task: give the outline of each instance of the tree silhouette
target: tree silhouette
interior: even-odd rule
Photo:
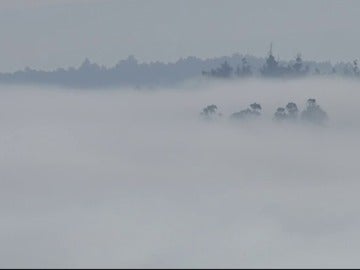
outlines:
[[[213,105],[209,105],[204,108],[200,114],[202,116],[206,119],[212,119],[216,116],[219,116],[219,114],[217,114],[218,108],[216,105],[212,104]]]
[[[293,66],[293,67],[296,72],[300,72],[303,66],[302,57],[301,59],[301,54],[298,54],[296,58],[296,61],[294,65]]]
[[[295,62],[292,66],[289,67],[289,74],[293,75],[294,76],[303,76],[307,74],[309,70],[308,66],[304,66],[304,65],[301,54],[299,52],[296,57]]]
[[[355,76],[359,76],[360,74],[358,64],[358,60],[354,60],[353,63],[353,72]]]
[[[317,103],[315,99],[312,98],[307,100],[307,104],[306,108],[301,114],[301,119],[304,121],[315,124],[323,125],[326,121],[328,118],[327,113],[323,110],[321,108]]]
[[[290,102],[286,105],[286,109],[288,117],[292,119],[296,119],[298,116],[299,111],[297,106],[294,102]]]
[[[215,69],[211,69],[211,71],[209,72],[203,71],[202,74],[205,75],[218,78],[229,78],[232,76],[233,72],[233,68],[229,65],[227,61],[225,61],[225,62],[221,64],[221,66]]]
[[[261,71],[262,75],[267,76],[274,76],[279,75],[279,64],[275,59],[272,49],[272,45],[271,43],[270,48],[266,62]]]
[[[251,107],[246,109],[238,112],[233,113],[230,117],[232,119],[249,119],[260,116],[262,108],[260,104],[256,103],[253,103],[249,106]]]
[[[289,102],[284,109],[284,107],[279,107],[276,111],[274,115],[274,119],[277,120],[296,120],[298,116],[298,112],[299,112],[297,105],[293,102]]]
[[[264,65],[261,69],[260,72],[264,77],[281,77],[290,73],[291,67],[284,67],[279,64],[279,61],[275,60],[272,49],[272,44],[271,44],[268,56]]]
[[[253,113],[259,115],[260,115],[260,113],[262,109],[261,105],[257,103],[254,103],[250,105],[250,107]]]
[[[287,117],[286,111],[285,108],[281,107],[277,108],[277,109],[274,115],[274,119],[278,121],[281,121],[286,119]]]
[[[248,62],[246,58],[244,56],[241,61],[242,63],[241,69],[239,64],[236,69],[236,75],[239,77],[247,77],[252,75],[252,72],[251,67]]]

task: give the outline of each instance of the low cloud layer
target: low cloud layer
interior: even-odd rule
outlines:
[[[145,91],[123,90],[93,90],[38,89],[29,87],[1,87],[0,96],[0,162],[0,267],[358,267],[360,263],[357,251],[360,247],[360,224],[358,155],[360,128],[359,83],[342,80],[306,80],[289,82],[253,81],[236,83],[192,83],[181,88]],[[326,127],[320,127],[273,123],[272,118],[277,107],[284,106],[291,101],[303,109],[308,98],[315,98],[330,117]],[[261,120],[249,123],[228,121],[229,114],[245,108],[253,102],[260,103],[263,109]],[[224,116],[215,122],[201,121],[199,114],[203,107],[215,103]]]

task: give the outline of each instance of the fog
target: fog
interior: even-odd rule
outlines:
[[[359,84],[349,80],[314,80],[217,82],[191,82],[173,89],[132,90],[128,89],[104,90],[86,90],[27,87],[0,87],[0,186],[0,267],[253,267],[359,267],[360,229],[359,169],[360,97]],[[275,109],[292,101],[303,109],[308,98],[315,98],[330,118],[325,126],[317,126],[272,122]],[[260,103],[263,109],[261,118],[252,122],[235,122],[227,120],[230,114],[245,108],[254,101]],[[216,104],[223,115],[218,121],[202,121],[198,114],[207,104]]]

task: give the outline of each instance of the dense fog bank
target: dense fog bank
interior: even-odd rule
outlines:
[[[360,247],[360,220],[358,154],[360,129],[359,84],[354,81],[329,79],[325,80],[260,81],[250,80],[239,83],[223,82],[194,82],[175,89],[161,89],[150,91],[134,91],[129,89],[80,91],[66,89],[0,86],[0,186],[0,267],[358,267],[360,263],[357,252]],[[309,98],[315,98],[328,115],[329,121],[323,126],[273,122],[275,109],[295,101],[301,110]],[[234,122],[229,120],[229,116],[255,102],[262,105],[262,115],[254,121]],[[216,104],[222,115],[217,121],[203,121],[199,113],[207,104]]]

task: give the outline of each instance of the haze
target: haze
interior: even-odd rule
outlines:
[[[293,59],[299,51],[305,58],[320,61],[351,61],[359,58],[359,46],[358,31],[360,2],[355,0],[344,1],[340,0],[293,1],[283,0],[263,1],[265,0],[247,1],[229,0],[220,2],[211,0],[181,0],[167,1],[163,0],[141,1],[134,0],[128,1],[87,1],[3,0],[0,4],[0,32],[3,37],[0,52],[0,72],[20,70],[27,66],[37,69],[49,70],[60,67],[77,66],[87,57],[102,65],[111,66],[130,55],[134,55],[141,61],[175,61],[182,57],[195,56],[204,58],[228,55],[235,53],[263,56],[267,53],[269,45],[273,41],[276,54],[283,59]]]
[[[360,143],[360,54],[359,23],[360,0],[322,0],[303,1],[287,0],[172,0],[76,0],[1,0],[0,5],[0,230],[0,268],[316,268],[358,268],[360,243],[359,155]]]
[[[350,80],[320,80],[217,82],[219,83],[193,82],[178,88],[136,91],[130,89],[104,90],[86,90],[25,87],[2,87],[0,93],[0,117],[2,129],[0,136],[0,213],[0,267],[259,267],[358,267],[360,263],[357,251],[360,247],[360,222],[358,156],[360,128],[358,83]],[[274,110],[292,100],[303,110],[306,100],[311,97],[315,98],[329,116],[329,122],[323,127],[283,124],[277,124],[272,121]],[[233,123],[226,118],[233,112],[245,108],[255,100],[263,106],[261,120],[248,123]],[[213,103],[217,104],[224,117],[216,122],[202,122],[198,114],[204,106]]]

